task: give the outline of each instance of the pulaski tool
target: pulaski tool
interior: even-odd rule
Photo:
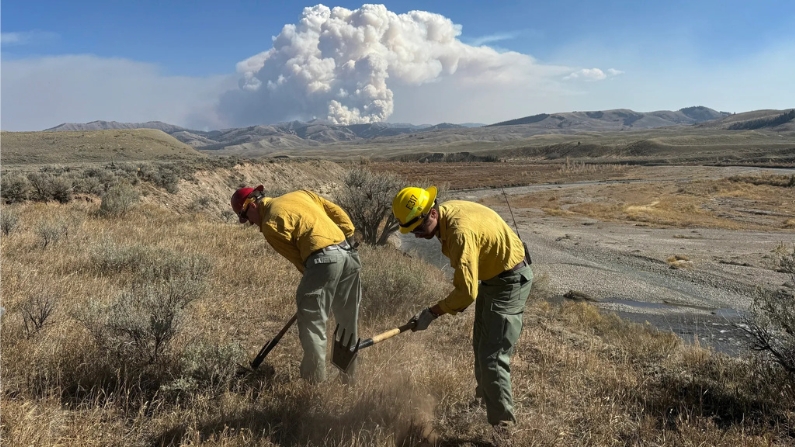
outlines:
[[[413,328],[417,324],[413,320],[401,326],[384,332],[364,340],[358,339],[353,345],[353,333],[349,336],[347,342],[345,340],[345,330],[343,329],[338,340],[337,333],[339,329],[339,325],[335,328],[334,335],[334,341],[332,357],[332,364],[345,373],[357,357],[359,351]]]
[[[250,366],[253,369],[257,369],[264,360],[269,353],[276,345],[287,331],[295,322],[297,319],[297,314],[295,314],[280,331],[276,336],[265,344],[254,359],[251,361]]]

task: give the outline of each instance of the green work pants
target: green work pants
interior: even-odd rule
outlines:
[[[325,360],[327,349],[327,319],[333,314],[340,331],[344,330],[346,341],[352,333],[355,341],[358,336],[358,314],[361,297],[360,268],[361,264],[357,250],[345,250],[335,246],[318,251],[309,256],[305,262],[305,270],[296,293],[299,338],[303,349],[303,356],[300,368],[301,377],[312,382],[323,382],[326,378]],[[347,371],[352,375],[353,367]],[[343,380],[347,380],[348,376],[343,376]]]
[[[478,295],[476,299],[476,310],[473,334],[473,343],[475,363],[475,376],[477,383],[476,396],[482,398],[486,408],[488,422],[493,425],[505,421],[516,422],[513,405],[510,371],[510,360],[522,329],[523,312],[531,287],[533,275],[529,265],[517,270],[480,282]]]

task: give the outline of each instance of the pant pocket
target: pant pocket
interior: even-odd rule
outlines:
[[[511,293],[511,296],[504,299],[496,298],[492,299],[490,309],[495,312],[504,315],[515,315],[523,312],[527,300],[521,298],[518,293]]]

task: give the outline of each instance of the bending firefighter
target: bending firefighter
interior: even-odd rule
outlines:
[[[341,329],[357,338],[358,315],[361,293],[360,273],[361,263],[352,238],[355,228],[349,217],[342,208],[310,191],[302,190],[291,192],[275,198],[265,197],[263,193],[263,185],[253,188],[247,187],[236,190],[231,199],[231,205],[240,222],[258,226],[267,242],[280,254],[294,264],[303,275],[296,292],[297,320],[300,341],[304,352],[300,368],[301,377],[309,381],[320,382],[326,379],[325,359],[327,347],[326,325],[329,315],[333,314]]]
[[[416,321],[415,330],[425,330],[431,322],[441,315],[461,312],[475,302],[475,314],[473,335],[474,369],[477,384],[476,395],[486,407],[488,422],[498,430],[512,426],[516,421],[513,404],[510,371],[510,359],[522,329],[523,310],[530,292],[533,275],[522,243],[517,235],[496,212],[482,205],[467,201],[451,200],[439,205],[436,201],[437,189],[432,186],[426,190],[416,187],[403,188],[395,197],[392,206],[393,213],[399,222],[401,233],[413,233],[416,237],[428,239],[435,237],[440,240],[442,253],[449,258],[454,271],[454,290],[444,299],[414,316],[410,321]]]

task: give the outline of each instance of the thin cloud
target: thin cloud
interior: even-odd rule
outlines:
[[[3,32],[0,36],[0,43],[4,46],[19,46],[37,44],[60,39],[58,33],[36,30],[23,32]]]
[[[571,73],[562,78],[565,80],[576,80],[595,81],[599,81],[622,74],[623,71],[612,68],[606,70],[606,72],[598,68],[584,68]]]
[[[498,33],[479,37],[471,39],[466,39],[465,42],[473,46],[480,46],[496,42],[511,40],[518,38],[522,33],[518,31],[514,31],[512,32]]]
[[[3,60],[1,89],[2,101],[2,129],[16,131],[42,130],[66,122],[87,122],[97,120],[128,122],[143,122],[156,120],[194,128],[218,128],[221,124],[213,114],[213,104],[224,90],[228,90],[236,82],[233,76],[210,77],[206,78],[164,75],[157,65],[117,58],[104,58],[91,55],[66,55],[49,57]]]

